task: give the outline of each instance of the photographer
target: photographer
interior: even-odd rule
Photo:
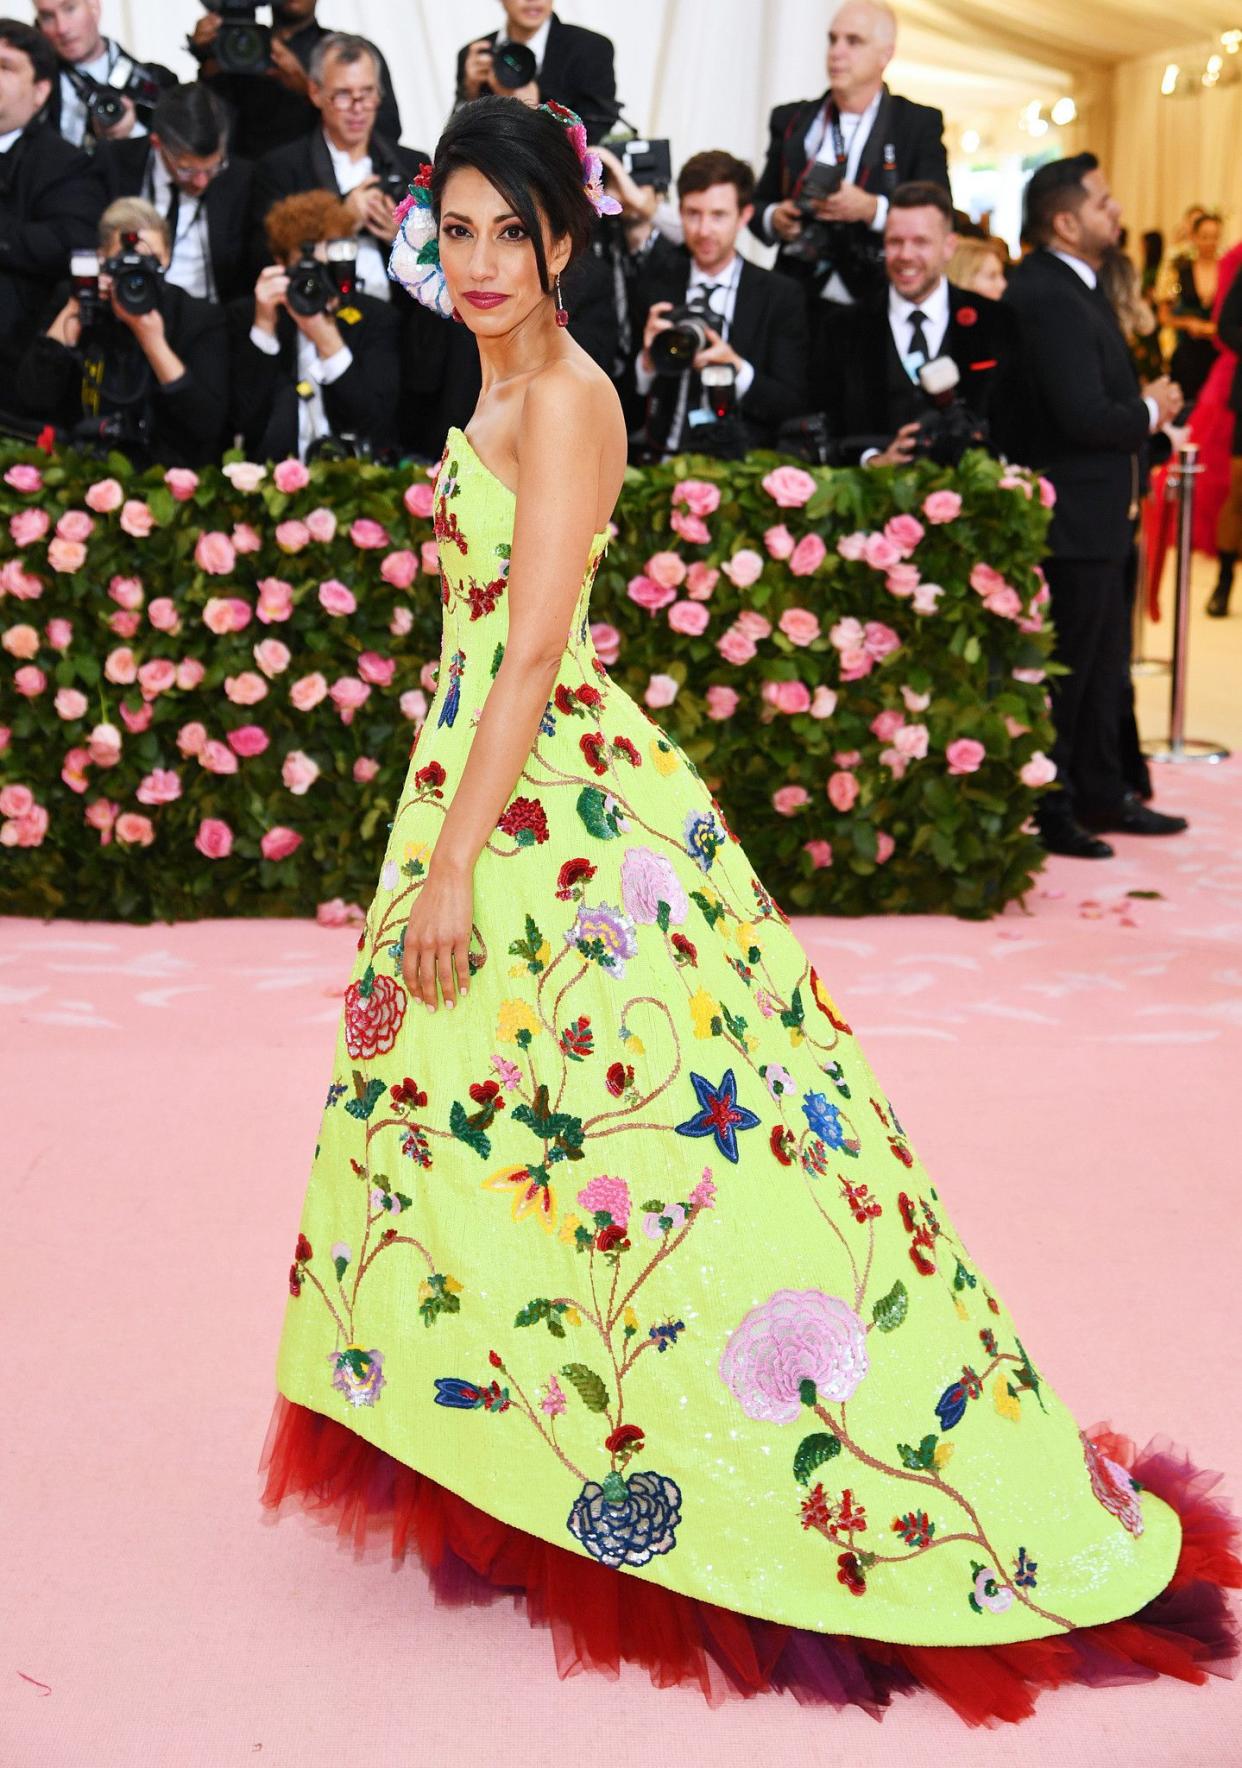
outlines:
[[[648,397],[645,449],[657,458],[683,451],[708,451],[721,444],[731,455],[749,446],[770,445],[781,423],[808,408],[806,326],[799,290],[784,278],[745,261],[736,251],[736,237],[750,216],[754,177],[748,166],[723,150],[696,154],[682,167],[677,184],[685,247],[674,247],[661,239],[653,246],[636,293],[636,311],[647,314],[635,372],[637,392]],[[719,388],[711,405],[704,388],[704,372]],[[729,422],[722,426],[715,405],[723,406]]]
[[[898,465],[943,443],[950,454],[971,439],[983,445],[994,393],[1013,361],[1016,331],[1011,314],[997,302],[950,285],[946,273],[958,244],[948,192],[933,183],[911,183],[897,187],[889,202],[885,230],[886,301],[852,308],[842,317],[823,397],[833,439],[833,459],[839,464]],[[944,436],[945,423],[919,379],[919,370],[943,357],[955,364],[958,376],[953,416],[954,437]]]
[[[162,95],[153,115],[150,136],[101,145],[94,159],[110,201],[122,196],[141,196],[166,217],[173,243],[166,279],[199,298],[227,303],[241,295],[250,284],[247,237],[253,169],[249,163],[229,157],[229,119],[223,101],[202,84],[173,87]]]
[[[400,362],[397,317],[390,307],[353,288],[354,218],[345,205],[330,191],[309,191],[285,199],[269,210],[266,226],[272,262],[260,273],[252,299],[236,302],[231,310],[234,426],[241,433],[247,453],[258,461],[308,455],[330,442],[342,443],[342,451],[383,452],[394,447]]]
[[[564,24],[552,10],[552,0],[502,0],[505,27],[465,45],[457,54],[456,105],[489,93],[514,96],[533,104],[551,100],[575,111],[582,119],[591,144],[607,134],[617,117],[613,45],[607,37],[579,26]]]
[[[427,154],[400,146],[377,131],[376,118],[382,102],[384,71],[379,55],[365,38],[340,34],[325,36],[316,46],[310,64],[310,96],[317,115],[316,126],[295,141],[264,157],[256,167],[252,217],[261,227],[271,206],[284,198],[310,189],[335,191],[349,211],[359,243],[357,273],[360,284],[374,300],[389,301],[392,287],[387,275],[387,253],[395,235],[394,210]],[[261,241],[256,240],[258,262],[263,262]]]
[[[163,281],[170,254],[166,223],[148,203],[128,197],[110,205],[98,222],[98,279],[75,268],[74,286],[64,285],[53,303],[59,308],[43,336],[36,338],[18,370],[17,389],[20,406],[32,415],[73,433],[82,441],[98,440],[120,448],[141,464],[200,466],[219,457],[227,408],[227,358],[222,310]]]
[[[88,159],[39,118],[56,78],[55,56],[45,38],[29,25],[0,18],[0,365],[11,372],[36,328],[53,289],[68,270],[71,250],[93,245],[102,194]],[[0,403],[11,403],[7,392]]]
[[[256,4],[241,0],[203,0],[207,8],[186,44],[200,65],[202,79],[230,105],[235,116],[234,141],[237,153],[252,161],[303,136],[317,121],[310,93],[310,66],[315,49],[334,31],[316,18],[316,0],[272,0],[272,28],[255,24]],[[382,94],[374,124],[381,135],[395,143],[401,136],[401,121],[387,64],[377,49]]]
[[[90,147],[94,140],[113,141],[145,134],[160,89],[177,83],[172,72],[163,66],[141,62],[100,31],[101,0],[35,0],[36,24],[59,59],[59,76],[50,94],[47,119],[72,145]]]

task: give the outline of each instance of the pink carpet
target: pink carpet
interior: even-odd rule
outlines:
[[[238,921],[151,928],[0,921],[5,1110],[0,1188],[8,1418],[0,1439],[5,1547],[0,1615],[0,1760],[9,1768],[215,1768],[242,1761],[303,1768],[644,1761],[730,1768],[828,1758],[855,1767],[936,1762],[1230,1768],[1242,1762],[1242,1681],[1051,1693],[1025,1726],[971,1734],[929,1698],[900,1699],[882,1726],[772,1698],[709,1712],[693,1692],[654,1690],[641,1673],[557,1682],[548,1638],[510,1610],[436,1611],[415,1569],[358,1564],[300,1517],[260,1523],[255,1466],[267,1422],[287,1271],[354,935],[301,923]],[[1140,1442],[1167,1431],[1242,1500],[1242,1419],[1237,1398],[1238,1139],[1230,1104],[1242,1073],[1242,764],[1160,775],[1162,802],[1192,816],[1192,832],[1173,841],[1121,842],[1113,863],[1053,862],[1027,908],[981,926],[931,919],[802,922],[809,949],[847,1009],[978,1263],[1001,1284],[1033,1357],[1085,1425],[1106,1417]]]

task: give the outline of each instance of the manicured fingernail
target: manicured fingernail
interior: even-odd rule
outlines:
[[[454,1007],[455,1002],[451,999],[446,999],[445,1004],[446,1008],[450,1010]]]

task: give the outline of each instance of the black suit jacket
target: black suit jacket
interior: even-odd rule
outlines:
[[[165,465],[203,466],[218,460],[224,444],[228,404],[228,358],[223,311],[217,304],[197,299],[175,285],[164,284],[160,297],[167,340],[186,368],[179,381],[161,387],[147,366],[136,342],[117,321],[113,329],[115,367],[105,375],[104,392],[122,387],[142,389],[141,403],[151,419],[149,458]],[[17,395],[21,408],[37,419],[69,430],[82,417],[82,363],[77,352],[42,334],[33,340],[17,372]],[[64,282],[53,293],[44,317],[48,325],[69,298],[71,284]]]
[[[253,281],[247,251],[247,231],[252,193],[253,167],[249,161],[230,158],[229,165],[208,184],[203,200],[212,272],[219,300],[224,304],[243,294]],[[152,144],[149,136],[99,144],[94,160],[104,184],[108,204],[119,197],[144,195]],[[192,203],[197,199],[184,197],[180,200]]]
[[[254,298],[247,297],[233,303],[229,310],[233,392],[231,428],[241,433],[248,457],[259,461],[278,460],[298,453],[297,329],[290,315],[281,311],[277,326],[278,354],[269,354],[256,347],[249,336],[254,316]],[[399,369],[398,320],[390,304],[356,293],[338,316],[338,327],[354,358],[349,368],[323,391],[324,408],[333,433],[366,436],[377,451],[395,447]],[[357,313],[352,323],[344,314]]]
[[[911,181],[930,181],[948,190],[950,185],[942,112],[885,92],[886,99],[863,148],[857,182],[874,195],[889,195],[898,184]],[[778,239],[765,228],[764,216],[769,205],[795,196],[808,166],[804,140],[813,121],[832,98],[830,89],[816,98],[776,106],[769,116],[769,141],[764,167],[756,187],[750,229],[767,245]],[[882,279],[878,236],[861,223],[837,223],[844,262],[850,259],[849,247],[870,246],[875,263],[868,290],[862,281],[856,290],[848,270],[842,276],[854,297],[879,292]],[[814,267],[782,251],[777,267],[801,281],[821,281]]]
[[[564,23],[553,12],[544,57],[537,79],[541,100],[556,102],[576,112],[583,120],[589,141],[596,142],[607,134],[618,116],[615,94],[614,48],[610,39],[586,28]],[[458,51],[456,74],[456,104],[465,103],[464,74],[468,44]],[[485,39],[493,49],[499,33],[493,30]]]
[[[317,125],[294,141],[264,156],[255,166],[251,205],[251,262],[255,273],[270,261],[263,229],[264,217],[277,201],[303,191],[322,189],[340,194],[330,153],[321,126]],[[430,156],[418,150],[401,146],[378,134],[371,135],[370,152],[374,172],[396,171],[408,183]]]
[[[87,155],[72,147],[47,123],[32,123],[8,152],[0,156],[0,366],[14,364],[38,326],[51,291],[68,272],[71,250],[95,248],[98,217],[105,206],[103,188]]]
[[[41,118],[59,133],[62,101],[61,76],[65,63],[59,62],[49,98],[41,113]],[[141,66],[165,90],[178,85],[177,75],[161,64],[150,62],[122,47],[120,53]],[[135,104],[135,110],[139,121],[148,127],[154,106]],[[88,128],[87,149],[94,138]]]
[[[807,325],[801,292],[789,279],[743,260],[735,300],[733,320],[727,342],[755,369],[754,380],[737,410],[755,436],[755,445],[771,445],[782,422],[812,408],[814,402],[809,384]],[[640,350],[642,333],[650,307],[658,301],[684,302],[692,264],[688,250],[659,241],[653,248],[636,287],[633,317],[636,344]],[[676,405],[679,377],[657,377],[648,396],[647,437],[653,447],[663,448]],[[679,446],[688,448],[691,435],[684,431]]]
[[[886,300],[882,306],[854,307],[842,314],[833,335],[833,352],[823,402],[834,444],[834,459],[840,464],[855,464],[866,449],[886,447],[902,424],[932,406],[912,387],[911,417],[895,409],[891,389],[894,358],[898,361]],[[1012,372],[1016,351],[1016,321],[1000,303],[949,285],[950,322],[937,354],[951,357],[959,369],[959,394],[973,412],[990,422],[997,389]]]
[[[1149,431],[1151,413],[1141,396],[1133,363],[1116,319],[1102,291],[1089,289],[1074,269],[1048,251],[1038,249],[1012,271],[1004,301],[1018,319],[1021,353],[1018,375],[1005,390],[998,439],[1010,457],[1035,467],[1050,479],[1058,493],[1048,546],[1054,556],[1084,559],[1120,559],[1128,555],[1132,537],[1130,510],[1138,489],[1141,457]]]

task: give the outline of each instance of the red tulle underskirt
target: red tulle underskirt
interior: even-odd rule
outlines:
[[[261,1499],[273,1522],[284,1506],[297,1505],[335,1529],[362,1556],[388,1536],[394,1560],[416,1551],[439,1601],[455,1605],[487,1603],[507,1595],[524,1602],[531,1624],[551,1627],[560,1676],[588,1669],[615,1676],[622,1660],[644,1666],[658,1686],[694,1684],[713,1705],[726,1697],[785,1691],[805,1703],[860,1707],[879,1720],[895,1694],[929,1690],[972,1726],[1028,1718],[1040,1691],[1067,1683],[1109,1687],[1168,1675],[1193,1683],[1235,1673],[1240,1645],[1225,1587],[1242,1587],[1242,1524],[1215,1490],[1222,1475],[1197,1469],[1168,1438],[1155,1438],[1143,1451],[1102,1424],[1089,1432],[1099,1448],[1178,1512],[1184,1533],[1178,1564],[1168,1588],[1130,1618],[1078,1629],[1067,1635],[1004,1646],[917,1647],[792,1628],[730,1611],[608,1568],[497,1520],[333,1420],[278,1396],[260,1463],[267,1476]]]

